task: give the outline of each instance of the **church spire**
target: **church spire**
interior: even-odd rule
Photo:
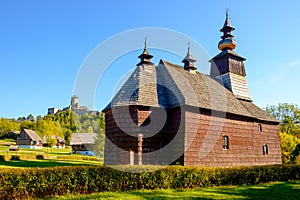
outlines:
[[[235,30],[234,26],[233,28],[229,20],[228,8],[226,12],[226,17],[225,22],[223,26],[220,30],[222,33],[223,31],[223,36],[221,36],[221,40],[218,45],[219,50],[223,51],[224,50],[228,49],[230,50],[234,50],[236,46],[236,42],[233,38],[235,37],[230,33]]]
[[[150,60],[154,57],[148,52],[147,43],[147,37],[145,37],[144,45],[144,49],[141,55],[138,56],[139,59],[140,57],[140,62],[136,65],[139,66],[137,65],[148,64],[153,64]]]
[[[190,43],[188,43],[188,50],[187,54],[183,60],[182,61],[184,64],[184,69],[189,71],[191,72],[195,72],[197,68],[194,65],[194,64],[196,61],[196,59],[194,59],[190,52]]]
[[[244,63],[245,59],[232,50],[235,50],[236,44],[234,37],[231,33],[234,29],[231,24],[229,20],[228,10],[227,9],[225,22],[223,26],[220,31],[223,32],[222,40],[219,42],[218,47],[221,52],[210,60],[211,64],[211,70],[210,75],[213,77],[218,79],[223,82],[224,86],[240,99],[248,101],[252,101],[250,95],[247,83]]]

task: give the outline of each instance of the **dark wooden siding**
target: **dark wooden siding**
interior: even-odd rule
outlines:
[[[16,140],[16,144],[19,145],[32,145],[32,140],[27,134],[25,131],[22,131]]]
[[[232,117],[224,119],[220,117],[215,117],[205,114],[199,114],[187,111],[185,115],[186,123],[185,149],[184,160],[184,165],[213,166],[241,166],[281,164],[279,132],[278,125],[273,123],[262,122],[246,119],[241,119],[244,117]],[[223,149],[223,136],[228,136],[229,142],[229,149]],[[269,154],[267,155],[263,155],[262,148],[264,144],[268,144]],[[259,131],[259,124],[262,124],[262,131]]]
[[[151,112],[148,107],[131,106],[129,109],[125,107],[115,108],[115,111],[107,110],[105,114],[106,130],[104,161],[105,164],[130,164],[130,151],[134,153],[134,164],[137,164],[138,160],[137,154],[138,146],[137,134],[143,134],[143,164],[169,164],[176,161],[176,159],[182,155],[183,151],[184,126],[180,126],[182,117],[180,109],[171,109],[164,111],[164,108],[151,109]],[[160,112],[167,112],[167,119],[162,128],[151,125],[151,118],[159,117]],[[133,130],[129,135],[119,127],[124,127],[128,130]],[[139,128],[135,128],[130,127],[134,122]],[[128,111],[130,114],[131,118],[128,118]],[[171,148],[172,152],[169,151]]]

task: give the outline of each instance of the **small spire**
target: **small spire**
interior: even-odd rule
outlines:
[[[196,62],[196,61],[193,57],[190,52],[190,42],[188,42],[188,49],[186,57],[184,59],[188,60],[189,61]]]
[[[195,57],[194,59],[190,52],[190,42],[188,42],[188,48],[187,55],[185,57],[182,61],[184,64],[184,69],[189,71],[191,72],[195,72],[197,68],[194,65],[194,64],[196,61]]]
[[[226,19],[228,19],[229,8],[226,8]]]
[[[229,18],[229,10],[227,7],[226,12],[226,17],[225,22],[221,30],[219,31],[224,32],[226,30],[230,30],[231,31],[235,30],[231,25]]]
[[[148,52],[147,43],[147,37],[145,37],[144,44],[144,49],[141,55],[138,56],[138,59],[139,57],[141,61],[136,65],[139,66],[137,65],[147,64],[154,64],[149,60],[152,60],[150,59],[154,57]]]
[[[147,37],[145,37],[144,44],[144,49],[147,49]]]

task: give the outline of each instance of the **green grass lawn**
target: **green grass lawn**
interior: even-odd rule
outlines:
[[[41,149],[37,149],[21,148],[20,147],[18,151],[9,151],[9,146],[1,145],[0,146],[0,155],[26,155],[43,154],[52,155],[56,156],[63,155],[70,155],[71,151],[71,147],[68,146],[64,149],[60,149],[45,147]]]
[[[279,199],[293,199],[291,200],[299,199],[300,191],[300,180],[295,182],[276,182],[270,183],[251,186],[232,186],[212,187],[206,188],[184,189],[170,189],[148,190],[143,190],[124,192],[106,192],[98,193],[87,195],[67,196],[59,197],[57,196],[45,199],[75,200],[94,199],[135,199],[140,200],[145,199],[149,200],[154,199],[263,199],[270,199],[274,200]]]
[[[20,148],[19,151],[9,151],[9,145],[16,143],[10,140],[5,140],[0,140],[0,155],[11,156],[18,155],[16,156],[37,155],[48,155],[50,159],[40,160],[36,159],[32,160],[28,160],[14,161],[13,160],[7,161],[0,161],[0,168],[7,168],[38,167],[44,167],[67,166],[83,166],[96,165],[100,165],[104,162],[98,161],[92,161],[84,160],[84,156],[77,154],[70,154],[71,150],[71,146],[68,146],[64,149],[58,149],[45,147],[41,149],[36,149]]]
[[[64,149],[58,149],[49,147],[45,147],[41,149],[34,149],[24,148],[20,148],[18,152],[13,151],[9,151],[9,147],[10,145],[14,145],[16,144],[15,140],[9,139],[1,139],[0,142],[0,155],[17,155],[15,154],[22,155],[40,154],[59,155],[70,155],[70,154],[72,150],[70,146],[66,146],[66,148]]]

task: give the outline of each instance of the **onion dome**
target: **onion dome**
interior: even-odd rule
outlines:
[[[219,42],[218,46],[219,50],[223,51],[224,50],[228,49],[230,50],[234,50],[236,46],[236,42],[233,38],[235,37],[231,34],[231,31],[233,31],[236,29],[232,27],[230,21],[229,22],[228,11],[226,14],[226,19],[224,25],[220,31],[223,32],[223,36],[220,38],[223,39]]]

